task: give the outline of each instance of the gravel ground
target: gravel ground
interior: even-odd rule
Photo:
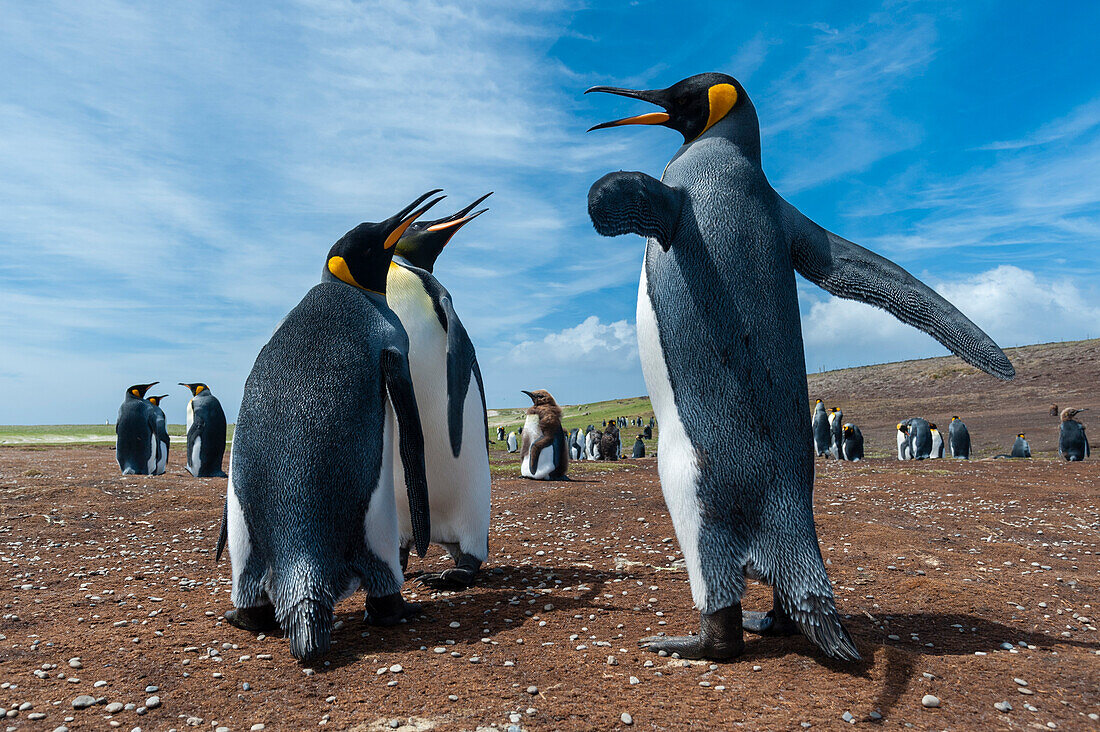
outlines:
[[[478,587],[463,593],[420,593],[411,581],[405,592],[425,605],[425,618],[384,631],[363,625],[361,594],[341,604],[328,663],[305,669],[292,661],[284,638],[252,636],[219,619],[229,607],[229,562],[213,563],[226,481],[190,478],[177,450],[164,477],[120,477],[109,447],[0,449],[0,574],[4,579],[0,625],[0,697],[8,729],[280,729],[330,728],[363,730],[496,729],[840,728],[846,724],[925,729],[1100,729],[1100,591],[1097,461],[1069,465],[1051,460],[900,463],[874,459],[857,464],[818,463],[816,501],[821,547],[864,663],[850,667],[827,661],[802,639],[749,639],[745,654],[735,662],[715,665],[660,657],[636,648],[644,635],[697,629],[697,618],[652,459],[632,461],[605,472],[590,468],[565,485],[495,477],[490,561]],[[442,551],[434,547],[426,560],[412,560],[411,571],[446,567]],[[752,586],[745,606],[764,609],[771,600],[768,588]]]

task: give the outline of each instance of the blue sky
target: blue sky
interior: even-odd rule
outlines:
[[[170,420],[182,422],[186,393],[177,381],[206,381],[235,418],[244,379],[273,326],[317,280],[330,243],[360,221],[382,219],[428,188],[445,187],[452,209],[491,189],[490,212],[458,234],[436,267],[478,347],[491,407],[523,404],[522,388],[547,388],[566,404],[644,393],[632,330],[643,243],[638,237],[600,238],[584,211],[587,188],[605,171],[628,168],[659,174],[681,138],[660,127],[583,133],[591,124],[640,111],[637,102],[581,92],[593,84],[655,88],[703,71],[729,72],[744,84],[762,120],[763,166],[775,188],[815,221],[898,262],[948,296],[1003,345],[1100,336],[1100,95],[1099,6],[1085,3],[1043,7],[1024,2],[847,2],[825,3],[605,2],[494,2],[305,0],[269,3],[15,3],[7,6],[0,36],[0,338],[0,423],[101,422],[113,418],[127,384],[164,381]],[[944,353],[934,341],[863,305],[839,301],[798,280],[810,370]]]

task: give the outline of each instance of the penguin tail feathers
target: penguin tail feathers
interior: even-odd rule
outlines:
[[[290,645],[290,651],[294,658],[300,662],[309,662],[325,654],[330,648],[333,619],[333,610],[321,602],[313,599],[304,599],[292,607],[282,624]]]
[[[851,637],[843,625],[832,597],[811,596],[803,599],[787,611],[789,615],[799,627],[802,633],[828,657],[839,660],[855,662],[862,659]]]

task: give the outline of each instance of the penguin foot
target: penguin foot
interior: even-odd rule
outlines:
[[[275,609],[273,605],[264,605],[259,607],[239,608],[228,611],[223,616],[225,620],[233,626],[249,632],[270,632],[280,628],[275,616]]]
[[[743,612],[743,629],[758,635],[771,637],[799,635],[801,632],[796,623],[784,614],[777,613],[774,609],[766,613],[750,611]]]
[[[709,614],[701,614],[700,634],[685,636],[656,636],[645,638],[638,642],[640,646],[653,652],[665,652],[669,654],[678,654],[681,658],[694,659],[726,660],[741,655],[745,645],[742,634],[742,612],[740,603],[731,606]]]
[[[367,597],[364,620],[368,624],[376,626],[391,626],[399,624],[403,620],[421,614],[422,610],[422,605],[418,603],[408,603],[399,592],[380,597]]]
[[[473,585],[476,572],[465,567],[454,567],[441,572],[421,574],[417,579],[418,584],[425,587],[438,590],[457,590],[466,589]]]

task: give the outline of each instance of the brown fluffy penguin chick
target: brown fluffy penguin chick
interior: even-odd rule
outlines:
[[[1050,416],[1059,416],[1058,404],[1051,404],[1049,412]],[[1064,420],[1064,415],[1063,418]]]
[[[1084,409],[1066,408],[1060,412],[1060,420],[1063,422],[1071,421],[1075,420],[1076,415],[1085,410]]]
[[[619,430],[614,420],[609,420],[601,438],[601,459],[617,461],[620,455],[621,444]]]
[[[522,431],[521,470],[523,477],[548,480],[560,480],[565,478],[569,458],[565,443],[565,434],[561,424],[562,410],[547,390],[523,391],[531,398],[533,404],[526,412],[527,417]],[[539,463],[544,449],[550,449],[556,458],[552,467]]]

